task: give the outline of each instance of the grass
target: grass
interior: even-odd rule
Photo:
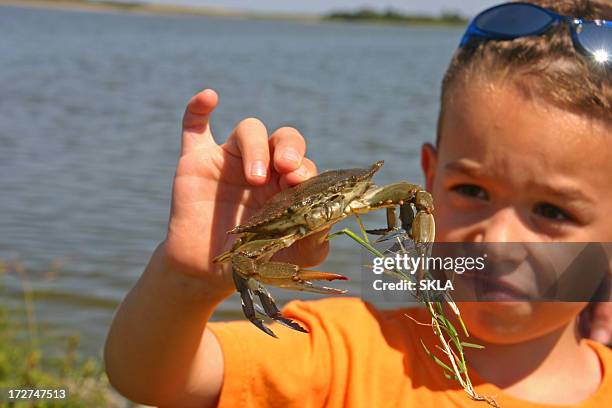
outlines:
[[[79,342],[78,336],[69,336],[41,346],[41,338],[35,311],[35,298],[30,279],[22,263],[18,261],[7,263],[0,260],[0,295],[6,296],[3,280],[5,275],[14,274],[21,282],[23,298],[22,305],[26,326],[10,317],[18,314],[0,304],[0,408],[41,407],[73,408],[82,407],[116,407],[125,405],[112,389],[104,372],[101,361],[96,357],[83,358],[78,355],[77,350]],[[469,335],[458,308],[448,293],[420,291],[416,293],[417,300],[428,309],[432,322],[414,322],[423,325],[430,326],[438,339],[439,344],[429,345],[420,340],[425,353],[439,366],[444,376],[458,382],[472,400],[485,402],[494,408],[499,406],[492,397],[480,395],[474,390],[469,374],[464,352],[464,348],[482,348],[482,346],[464,341]],[[69,397],[64,400],[52,400],[6,401],[8,389],[66,389]],[[361,236],[346,228],[330,235],[329,239],[341,235],[346,235],[377,257],[386,256],[370,243],[361,219],[358,218]],[[398,279],[414,281],[414,277],[394,269],[390,274]],[[459,330],[447,315],[449,309],[459,326]],[[443,360],[431,351],[432,347],[442,352]],[[427,270],[426,277],[431,278]]]
[[[94,357],[82,358],[77,351],[79,340],[78,336],[67,336],[58,340],[45,339],[44,348],[41,344],[41,335],[36,318],[34,293],[25,269],[20,262],[9,263],[0,261],[0,295],[7,296],[3,281],[5,274],[15,274],[22,284],[23,296],[22,308],[26,319],[25,330],[22,323],[13,318],[20,310],[10,310],[5,306],[0,305],[0,407],[72,408],[85,407],[121,407],[120,400],[109,385],[100,360]],[[8,389],[67,389],[68,398],[61,400],[30,400],[8,401]]]
[[[464,341],[461,337],[469,337],[468,331],[461,317],[460,311],[448,292],[441,293],[424,291],[417,291],[415,295],[418,301],[428,309],[431,317],[431,323],[414,322],[418,324],[430,326],[438,339],[439,344],[431,345],[443,353],[445,357],[444,361],[431,352],[425,343],[421,340],[425,353],[441,368],[444,376],[449,379],[457,381],[472,400],[484,402],[493,407],[500,407],[493,397],[481,395],[476,392],[470,378],[464,352],[464,348],[475,348],[480,349],[484,346]],[[378,258],[386,256],[370,243],[361,219],[357,217],[362,237],[347,228],[330,235],[329,238],[345,234]],[[402,280],[415,282],[416,278],[405,274],[398,270],[390,270],[389,275]],[[444,304],[448,305],[455,319],[460,324],[461,331],[459,331],[447,316]],[[425,278],[432,278],[428,271],[426,271]],[[400,240],[400,247],[405,248]]]

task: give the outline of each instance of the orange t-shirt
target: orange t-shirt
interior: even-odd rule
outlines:
[[[431,322],[427,310],[418,308],[398,310],[380,311],[357,298],[330,298],[318,301],[289,303],[283,312],[286,316],[301,322],[311,333],[306,334],[287,329],[275,323],[270,326],[280,338],[275,339],[265,334],[246,321],[222,323],[210,323],[209,327],[219,340],[224,356],[224,379],[219,402],[220,407],[475,407],[486,408],[486,403],[472,401],[457,383],[444,377],[442,369],[425,354],[420,339],[432,350],[437,341],[430,327],[418,325],[406,317],[406,312],[419,322]],[[597,407],[610,406],[612,399],[612,349],[584,339],[596,351],[602,365],[603,379],[596,393],[575,407]],[[481,395],[494,396],[502,408],[521,407],[541,408],[553,406],[532,403],[504,394],[499,388],[481,380],[472,369],[470,376],[476,391]]]

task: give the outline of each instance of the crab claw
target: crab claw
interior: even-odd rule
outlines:
[[[302,332],[307,333],[309,332],[301,326],[296,322],[282,316],[281,315],[281,319],[273,319],[283,326]],[[254,303],[255,310],[257,316],[264,319],[269,317],[264,310],[263,307],[256,303]]]
[[[244,314],[254,325],[267,334],[273,337],[277,338],[273,331],[265,325],[263,319],[257,317],[254,305],[251,291],[249,288],[248,281],[237,273],[234,270],[232,274],[236,288],[240,295],[242,308]]]
[[[308,333],[308,331],[296,322],[288,318],[284,317],[280,311],[277,307],[272,297],[266,289],[260,284],[259,287],[255,292],[258,296],[260,300],[262,307],[263,312],[266,316],[291,329],[305,333]],[[257,309],[260,305],[255,305]]]
[[[264,324],[264,320],[257,314],[266,316],[291,329],[305,333],[309,332],[296,322],[288,318],[284,317],[278,308],[269,292],[258,282],[254,279],[250,278],[244,278],[234,271],[233,276],[236,288],[240,295],[243,312],[248,319],[258,328],[270,336],[277,338],[274,332]],[[253,302],[253,294],[257,295],[261,303],[261,306]]]
[[[413,238],[416,244],[426,244],[433,243],[435,238],[435,222],[433,217],[431,214],[424,211],[419,211],[416,215],[412,225],[411,232]]]
[[[343,294],[348,291],[329,287],[316,285],[310,280],[325,280],[329,281],[338,280],[347,280],[348,278],[339,274],[314,270],[302,270],[296,265],[280,262],[270,262],[265,264],[265,268],[270,268],[275,270],[276,274],[262,274],[259,278],[260,281],[274,286],[293,290],[304,291],[323,294]]]
[[[297,280],[293,283],[287,283],[278,286],[280,287],[288,289],[301,291],[305,291],[313,293],[326,294],[344,294],[348,291],[324,286],[316,285],[309,281],[305,280]],[[340,279],[347,280],[347,278],[341,275],[341,277],[335,279]]]

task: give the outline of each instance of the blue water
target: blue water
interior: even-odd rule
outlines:
[[[321,169],[364,166],[383,158],[386,163],[375,179],[380,183],[402,180],[423,183],[418,161],[421,143],[434,140],[440,80],[461,34],[461,28],[415,28],[327,23],[323,24],[274,21],[229,20],[198,17],[143,16],[106,13],[89,13],[0,7],[0,257],[8,266],[9,274],[0,280],[0,300],[15,309],[22,303],[22,280],[15,275],[15,264],[22,264],[34,289],[37,320],[45,337],[80,333],[84,353],[99,354],[115,307],[140,275],[153,249],[164,237],[170,202],[170,189],[179,146],[180,120],[186,101],[197,91],[207,86],[218,90],[222,102],[211,123],[217,140],[221,143],[240,119],[253,115],[264,121],[270,130],[285,125],[297,127],[307,139],[309,155]],[[347,274],[352,280],[345,286],[358,295],[360,268],[354,246],[341,239],[333,243],[331,255],[321,269]],[[234,296],[222,305],[215,318],[240,317],[238,297]],[[277,299],[280,304],[302,295],[278,290]],[[382,222],[383,218],[372,217],[370,223]]]

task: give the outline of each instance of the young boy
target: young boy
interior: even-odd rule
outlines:
[[[439,367],[424,354],[420,342],[436,344],[430,328],[416,325],[405,313],[419,321],[428,321],[425,309],[378,311],[356,298],[340,298],[290,303],[282,313],[309,329],[308,335],[273,325],[280,339],[264,335],[248,321],[206,324],[217,305],[235,290],[229,268],[211,262],[232,243],[226,232],[257,211],[274,193],[317,174],[315,164],[304,156],[307,143],[295,128],[281,128],[270,134],[258,119],[242,120],[223,146],[215,144],[208,121],[219,100],[214,91],[204,90],[189,101],[183,121],[182,150],[174,181],[172,206],[167,237],[155,251],[143,275],[121,305],[106,342],[106,368],[112,384],[128,398],[146,404],[173,407],[242,406],[316,407],[321,406],[485,406],[470,400],[455,383],[444,378]],[[436,241],[501,242],[612,242],[612,159],[612,87],[609,68],[572,40],[569,23],[562,21],[534,35],[504,41],[472,33],[455,55],[444,81],[437,144],[423,146],[421,159],[428,190],[435,196]],[[514,302],[459,303],[465,322],[476,342],[487,347],[467,353],[472,380],[478,393],[493,396],[502,407],[570,406],[601,407],[612,401],[612,350],[576,336],[576,317],[587,303]],[[282,254],[283,259],[306,268],[320,263],[329,251],[323,233],[297,242]],[[541,0],[536,3],[565,16],[612,19],[610,3]],[[503,263],[505,254],[495,254]]]

